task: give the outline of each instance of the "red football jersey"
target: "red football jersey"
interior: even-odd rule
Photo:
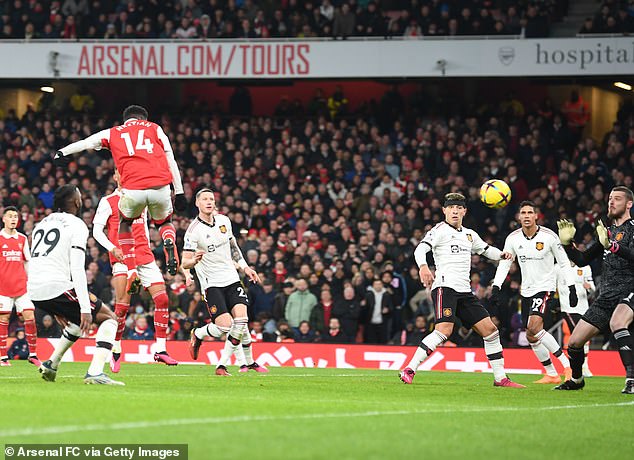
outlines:
[[[29,260],[30,256],[27,237],[23,234],[19,232],[12,236],[7,235],[3,229],[0,233],[0,295],[13,298],[21,296],[27,292],[27,275],[24,263]]]
[[[159,135],[159,126],[151,121],[131,119],[124,124],[110,129],[108,139],[102,139],[102,146],[110,150],[121,177],[120,181],[122,188],[133,190],[141,190],[160,187],[172,183],[172,177],[164,147]]]
[[[132,233],[135,243],[135,254],[138,265],[143,265],[154,262],[154,256],[150,248],[149,238],[147,224],[147,216],[144,211],[140,217],[134,220],[132,226]],[[119,217],[118,205],[121,195],[117,192],[103,198],[108,203],[110,212],[105,225],[107,231],[108,239],[117,246],[119,246],[118,239]],[[110,254],[110,261],[111,265],[119,261]],[[97,212],[103,212],[103,208],[99,207]]]

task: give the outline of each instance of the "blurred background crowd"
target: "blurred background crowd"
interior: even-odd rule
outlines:
[[[433,327],[433,309],[429,292],[420,283],[412,252],[426,231],[442,219],[441,204],[444,193],[459,190],[469,198],[465,226],[476,229],[486,241],[501,248],[506,235],[516,227],[515,213],[518,202],[532,198],[541,208],[540,223],[554,229],[556,218],[568,217],[577,224],[577,241],[582,247],[592,241],[595,219],[605,213],[607,194],[613,185],[632,186],[634,158],[634,111],[631,104],[624,103],[610,132],[597,142],[582,135],[588,112],[572,110],[586,104],[575,90],[561,108],[547,99],[531,107],[510,92],[497,103],[488,103],[443,115],[423,93],[404,98],[396,85],[387,88],[381,100],[350,107],[342,86],[329,95],[319,90],[307,106],[294,105],[283,97],[270,115],[251,114],[248,88],[237,87],[227,107],[210,107],[194,102],[184,107],[150,111],[150,119],[161,124],[170,137],[183,178],[188,210],[175,217],[179,249],[187,226],[197,214],[193,196],[200,187],[213,188],[220,211],[230,217],[246,260],[261,274],[263,285],[248,284],[252,336],[258,341],[417,344]],[[117,113],[104,115],[90,95],[78,94],[67,100],[40,104],[19,117],[13,109],[0,115],[0,197],[2,206],[15,205],[22,211],[20,230],[29,235],[35,223],[51,211],[54,189],[70,181],[78,185],[84,195],[82,217],[90,228],[99,198],[114,191],[112,160],[108,151],[89,152],[77,158],[67,170],[54,169],[50,157],[59,148],[121,121]],[[209,321],[209,313],[197,286],[186,287],[182,275],[165,275],[170,299],[170,340],[187,340],[191,328]],[[520,335],[518,270],[514,265],[503,288],[501,307],[491,311],[507,345],[517,345]],[[90,289],[106,303],[113,304],[108,257],[103,249],[90,237],[85,265]],[[153,338],[151,297],[143,293],[133,297],[125,336],[132,339]],[[508,181],[513,191],[512,204],[501,210],[490,210],[479,203],[479,184],[493,177]],[[487,304],[495,264],[473,255],[472,291]],[[458,327],[450,342],[459,346],[480,345],[478,336]],[[60,335],[53,318],[38,316],[39,334],[46,338]],[[162,265],[163,253],[158,233],[152,228],[150,234],[157,261]],[[13,317],[11,333],[20,327],[20,321]],[[597,279],[601,266],[592,266]]]
[[[470,1],[440,0],[271,0],[267,1],[245,0],[9,0],[0,2],[0,39],[173,39],[298,38],[327,37],[344,38],[356,36],[395,37],[489,35],[514,35],[530,38],[549,37],[552,24],[559,23],[568,15],[569,1],[486,0]],[[603,33],[626,34],[634,32],[634,3],[630,0],[607,0],[598,4],[596,15],[579,24],[579,33]]]

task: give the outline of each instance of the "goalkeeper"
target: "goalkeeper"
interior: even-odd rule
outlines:
[[[574,329],[569,341],[568,350],[572,371],[572,378],[557,386],[556,390],[581,390],[585,384],[582,374],[584,359],[583,344],[609,326],[616,340],[626,374],[624,394],[634,394],[634,341],[628,329],[634,318],[634,222],[630,214],[634,199],[632,191],[626,187],[618,186],[613,188],[609,196],[607,216],[612,224],[607,229],[601,220],[597,221],[596,230],[599,243],[591,246],[583,252],[576,249],[572,243],[576,231],[573,223],[566,220],[558,221],[559,237],[570,259],[579,266],[587,265],[596,258],[603,257],[603,271],[599,287],[600,293]]]

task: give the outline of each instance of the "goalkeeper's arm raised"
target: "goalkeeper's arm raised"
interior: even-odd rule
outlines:
[[[572,242],[576,232],[576,229],[573,223],[567,220],[557,220],[558,234],[562,244],[570,260],[574,262],[578,266],[585,266],[595,259],[602,257],[604,248],[602,244],[593,244],[584,251],[579,251]]]

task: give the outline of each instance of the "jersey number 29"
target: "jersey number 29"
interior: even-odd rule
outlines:
[[[53,228],[45,233],[44,230],[40,229],[35,232],[33,236],[33,240],[35,241],[31,254],[32,257],[46,256],[55,248],[58,243],[60,239],[60,232],[58,228]],[[42,242],[49,247],[42,253],[38,252],[38,248]]]

